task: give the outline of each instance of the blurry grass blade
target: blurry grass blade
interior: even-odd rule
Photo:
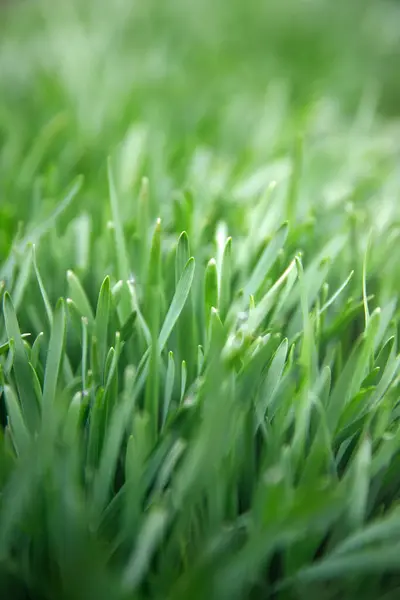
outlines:
[[[269,368],[267,376],[257,403],[256,409],[258,424],[262,422],[265,417],[267,410],[271,409],[273,415],[274,409],[274,400],[279,387],[288,351],[288,340],[285,338],[276,351]]]
[[[83,183],[83,177],[79,176],[72,185],[64,198],[56,207],[52,214],[47,219],[43,219],[41,223],[26,234],[26,235],[18,244],[16,248],[17,252],[24,252],[28,243],[38,243],[41,238],[53,227],[58,218],[68,207],[79,192]],[[0,278],[7,278],[12,269],[15,261],[14,255],[11,253],[0,272]]]
[[[221,260],[220,287],[220,301],[219,299],[221,319],[225,320],[231,301],[231,291],[232,269],[232,239],[230,236],[226,241]]]
[[[35,244],[32,248],[33,258],[33,263],[36,276],[42,298],[46,312],[49,324],[52,325],[53,313],[51,305],[46,291],[37,265]]]
[[[87,317],[82,317],[82,315],[74,302],[71,298],[67,298],[66,303],[68,313],[69,317],[69,324],[71,324],[79,340],[81,339],[82,333],[82,319],[86,319],[87,325],[89,321]]]
[[[43,417],[48,424],[48,420],[51,416],[51,408],[54,404],[56,400],[57,385],[63,358],[65,337],[66,321],[65,306],[64,302],[61,298],[57,304],[54,315],[46,365],[43,392]]]
[[[204,351],[202,346],[200,345],[198,346],[197,357],[197,376],[199,377],[201,374],[203,369],[204,361]]]
[[[159,508],[154,508],[148,515],[138,536],[134,552],[130,558],[123,577],[124,588],[128,591],[133,591],[138,586],[145,574],[152,558],[162,539],[167,522],[167,515],[165,511]]]
[[[128,256],[121,217],[118,202],[117,192],[112,169],[111,158],[108,158],[107,168],[110,202],[112,215],[115,231],[115,237],[118,266],[118,275],[121,279],[125,280],[129,279],[130,272]]]
[[[353,528],[358,528],[362,526],[366,516],[368,497],[370,482],[371,456],[371,440],[366,436],[362,441],[356,455],[354,463],[350,475],[348,502],[348,511],[350,523]]]
[[[33,391],[31,374],[28,359],[21,335],[17,319],[9,293],[5,292],[3,302],[3,310],[5,323],[8,337],[14,339],[14,356],[13,367],[23,415],[28,429],[32,435],[37,429],[39,421],[39,412],[36,399]]]
[[[275,300],[275,297],[281,287],[295,268],[296,263],[294,259],[285,271],[281,276],[274,284],[251,313],[249,318],[248,325],[250,331],[253,332],[257,329],[269,313]]]
[[[166,421],[172,397],[174,385],[175,375],[175,365],[173,352],[169,352],[168,357],[168,363],[166,379],[165,383],[164,400],[162,422],[162,426],[164,426]]]
[[[96,335],[98,343],[99,361],[101,370],[103,373],[106,353],[107,351],[107,339],[110,311],[111,297],[110,282],[110,278],[107,276],[104,280],[101,287],[97,305],[95,323]]]
[[[161,329],[159,337],[159,346],[161,352],[163,350],[174,327],[180,315],[188,297],[194,277],[195,263],[194,258],[191,258],[187,263],[176,288],[175,293]]]
[[[205,298],[204,303],[205,307],[206,325],[206,331],[208,331],[209,325],[209,321],[212,307],[217,308],[219,303],[218,296],[218,278],[217,267],[215,259],[211,259],[206,267],[204,288]]]
[[[18,400],[10,386],[5,386],[4,390],[5,396],[5,401],[14,443],[17,455],[24,454],[30,446],[30,435],[25,424]]]
[[[134,326],[137,316],[137,312],[133,311],[123,325],[122,324],[121,331],[121,342],[125,342],[129,340],[133,334],[134,330]]]
[[[88,352],[88,323],[86,318],[82,316],[81,324],[82,322],[82,362],[81,366],[82,380],[82,392],[85,393],[86,391],[87,364]]]
[[[81,416],[82,400],[82,392],[77,392],[74,396],[69,406],[65,421],[64,428],[64,439],[67,444],[71,446],[76,446],[77,441],[79,432],[79,428]]]
[[[73,301],[81,316],[83,316],[87,318],[90,326],[92,326],[94,322],[94,317],[92,309],[90,303],[84,290],[77,276],[70,270],[67,273],[67,277],[69,292],[69,296]]]
[[[181,383],[180,402],[182,403],[186,389],[187,375],[187,369],[186,362],[182,360],[181,371]]]
[[[351,271],[349,275],[344,282],[338,289],[320,309],[319,312],[320,315],[326,311],[336,300],[344,290],[347,286],[348,284],[351,280],[354,274],[354,271]]]
[[[181,233],[179,238],[176,250],[175,271],[175,286],[177,286],[182,273],[190,257],[190,249],[188,236],[185,231]]]
[[[247,298],[251,295],[255,295],[265,280],[270,270],[276,261],[279,253],[286,241],[288,233],[288,224],[284,223],[274,235],[264,251],[248,281],[244,289],[245,298]]]
[[[32,346],[31,355],[31,362],[32,366],[35,371],[37,367],[39,362],[41,349],[43,341],[44,335],[42,331],[41,333],[39,333],[34,342]]]
[[[16,282],[14,286],[12,294],[14,306],[17,312],[22,302],[24,293],[30,278],[31,273],[32,261],[32,255],[31,251],[26,252],[21,264]]]
[[[295,139],[293,152],[292,153],[292,170],[289,182],[286,204],[286,210],[287,218],[290,223],[295,222],[297,203],[299,199],[300,182],[302,173],[303,163],[303,135],[298,134]]]
[[[375,337],[379,327],[380,314],[380,310],[376,309],[372,314],[367,328],[363,336],[355,347],[333,390],[329,401],[328,412],[328,421],[331,431],[335,431],[343,408],[355,395],[358,391],[368,369],[371,352],[374,346]]]
[[[38,404],[38,405],[42,411],[43,403],[43,396],[41,384],[39,379],[38,374],[31,363],[30,363],[32,378],[33,383],[33,387]]]
[[[363,263],[362,279],[363,301],[364,308],[365,324],[365,328],[367,328],[370,317],[367,294],[367,266],[368,254],[370,243],[370,236],[367,242],[367,246],[365,251]]]

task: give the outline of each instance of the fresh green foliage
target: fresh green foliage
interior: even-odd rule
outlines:
[[[400,590],[400,438],[399,263],[396,251],[400,230],[398,124],[383,115],[399,88],[388,82],[396,46],[394,21],[399,9],[392,3],[271,2],[268,10],[260,0],[222,2],[71,2],[59,4],[40,0],[0,9],[5,14],[0,55],[0,282],[0,597],[36,600],[176,600],[397,598]]]

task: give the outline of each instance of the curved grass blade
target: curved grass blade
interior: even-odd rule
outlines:
[[[244,296],[246,299],[251,295],[255,296],[262,284],[265,280],[270,270],[276,261],[279,253],[286,241],[288,233],[288,223],[284,223],[274,235],[264,251],[248,281],[244,289]]]
[[[176,288],[175,293],[161,329],[158,341],[160,352],[163,350],[174,327],[182,311],[190,292],[193,280],[195,268],[195,262],[193,257],[187,263]]]
[[[66,317],[64,300],[60,299],[57,304],[54,315],[52,328],[49,345],[45,372],[43,392],[43,419],[48,424],[50,423],[52,408],[55,405],[56,399],[57,386],[64,353],[65,332],[66,328]]]
[[[98,343],[97,347],[99,355],[99,362],[102,375],[104,374],[106,351],[107,353],[107,338],[110,314],[111,294],[110,278],[107,276],[104,280],[101,287],[97,305],[95,321],[95,330]]]
[[[4,388],[5,402],[14,445],[16,452],[18,456],[23,455],[29,448],[31,440],[30,434],[25,424],[18,400],[11,387],[7,385]]]
[[[27,355],[24,345],[14,307],[8,292],[5,292],[3,302],[3,311],[7,334],[9,338],[14,340],[14,353],[13,368],[23,415],[29,432],[32,434],[37,431],[39,423],[39,411],[32,384],[32,377]]]

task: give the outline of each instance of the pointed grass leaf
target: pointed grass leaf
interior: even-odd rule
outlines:
[[[380,314],[380,310],[376,309],[371,315],[366,331],[355,346],[352,353],[340,375],[336,383],[329,400],[328,409],[328,421],[331,431],[335,431],[343,409],[352,398],[356,395],[365,376],[369,368],[369,364],[371,353],[374,347],[375,337],[379,328]]]
[[[32,377],[27,354],[23,342],[13,304],[8,293],[6,292],[3,299],[3,310],[5,323],[8,337],[14,341],[14,351],[13,368],[23,415],[29,432],[32,434],[37,430],[39,422],[39,411],[32,385]]]
[[[124,280],[129,279],[130,274],[129,261],[124,234],[123,225],[121,218],[118,199],[117,191],[114,179],[111,160],[109,156],[107,164],[107,168],[109,193],[112,217],[114,225],[116,250],[118,269],[118,277]]]
[[[110,312],[111,296],[110,279],[107,275],[103,282],[100,291],[96,310],[95,325],[96,335],[98,343],[99,361],[101,371],[104,372],[104,363],[107,350],[107,340]]]
[[[51,408],[55,405],[57,394],[57,386],[63,359],[66,328],[66,322],[65,303],[61,298],[57,304],[54,314],[46,365],[43,390],[43,418],[47,420],[51,417]]]
[[[209,320],[211,312],[212,307],[218,308],[218,278],[217,265],[215,259],[212,258],[208,263],[205,273],[204,292],[204,301],[206,321],[206,329],[208,332],[209,324]]]
[[[136,311],[132,311],[130,315],[126,320],[123,325],[122,324],[120,335],[121,333],[121,342],[123,343],[129,341],[129,340],[132,336],[134,332],[134,325],[136,321],[137,316],[137,312]]]
[[[175,267],[175,286],[177,286],[182,273],[190,257],[190,250],[189,239],[187,234],[184,230],[181,234],[179,238],[176,250]]]
[[[67,273],[67,277],[69,292],[69,297],[73,302],[81,316],[83,316],[87,318],[90,326],[93,326],[94,322],[94,317],[92,309],[90,303],[84,290],[77,276],[70,269]],[[80,324],[79,327],[80,330]]]
[[[167,418],[173,393],[175,376],[175,365],[173,352],[169,352],[168,357],[168,363],[164,394],[164,399],[162,419],[162,428],[165,425]]]
[[[129,559],[128,564],[123,575],[123,586],[125,590],[130,592],[136,589],[144,576],[147,570],[151,560],[161,541],[168,521],[166,510],[156,507],[155,506],[147,516],[138,535],[133,553]]]
[[[159,348],[161,352],[163,350],[176,323],[182,311],[190,292],[194,276],[195,264],[194,258],[191,258],[187,263],[178,283],[172,300],[159,335]]]
[[[5,386],[4,390],[5,400],[10,428],[11,428],[12,437],[17,455],[23,455],[29,448],[31,440],[30,434],[26,426],[17,397],[10,386]]]
[[[224,322],[230,306],[231,300],[232,269],[232,239],[230,236],[226,241],[226,243],[222,255],[220,271],[220,283],[219,302],[221,318]]]
[[[265,417],[266,413],[270,408],[274,413],[274,401],[279,387],[283,372],[288,350],[288,340],[285,338],[276,351],[274,355],[264,384],[256,405],[256,411],[258,423],[260,425]]]
[[[288,233],[288,224],[284,223],[274,235],[264,251],[248,281],[244,289],[244,294],[246,298],[257,293],[277,259],[280,251],[283,247],[286,241]]]
[[[53,313],[51,305],[40,273],[38,268],[36,256],[36,249],[34,244],[32,248],[33,259],[33,263],[37,281],[44,305],[49,324],[52,325]]]

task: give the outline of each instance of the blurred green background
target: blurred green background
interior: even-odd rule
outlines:
[[[136,124],[134,147],[144,125],[148,136],[157,135],[158,145],[149,151],[148,162],[142,169],[156,177],[157,152],[180,187],[194,148],[204,145],[221,151],[228,157],[245,159],[250,128],[257,128],[257,120],[269,123],[271,131],[279,121],[280,133],[277,153],[286,151],[309,108],[326,97],[334,100],[340,113],[350,117],[365,104],[373,104],[381,115],[392,116],[400,111],[399,47],[400,31],[400,4],[393,1],[349,0],[269,0],[196,0],[77,1],[15,0],[2,6],[0,23],[0,263],[8,253],[19,220],[37,220],[77,173],[83,173],[93,196],[105,186],[105,158]],[[270,158],[271,138],[268,131],[259,143],[259,160]],[[86,196],[85,207],[96,207],[102,198]],[[39,177],[45,180],[45,191],[40,195],[36,186]]]

